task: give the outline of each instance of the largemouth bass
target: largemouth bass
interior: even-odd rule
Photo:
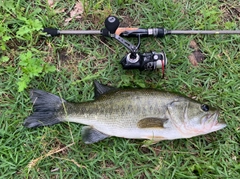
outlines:
[[[155,143],[164,140],[170,140],[184,138],[188,138],[213,132],[224,128],[226,124],[218,122],[219,111],[205,104],[202,104],[190,98],[178,94],[151,89],[118,89],[103,85],[95,81],[94,83],[95,89],[95,100],[81,103],[71,103],[53,94],[38,90],[31,90],[31,99],[33,103],[33,112],[24,122],[24,126],[30,128],[42,126],[47,126],[59,123],[65,121],[79,123],[86,125],[82,129],[82,140],[87,144],[91,144],[112,136],[133,139],[148,139]]]

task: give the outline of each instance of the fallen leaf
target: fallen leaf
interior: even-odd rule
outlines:
[[[49,0],[47,1],[49,6],[52,7],[54,6],[54,0]]]
[[[198,63],[203,62],[205,58],[205,55],[199,50],[197,50],[193,52],[194,55]]]
[[[80,1],[76,3],[72,11],[70,11],[70,17],[66,19],[65,20],[65,24],[63,25],[67,25],[73,18],[77,19],[81,19],[82,16],[81,16],[84,11],[83,5],[82,2],[80,2]]]
[[[190,62],[193,66],[197,66],[198,64],[198,63],[194,55],[195,54],[190,54],[188,57],[188,58]]]
[[[188,58],[191,63],[193,66],[197,66],[199,62],[200,63],[203,62],[205,58],[205,56],[200,50],[196,50],[192,52],[193,53],[189,55]]]
[[[192,40],[191,42],[190,40],[189,47],[195,50],[188,56],[188,58],[189,60],[193,66],[197,66],[199,62],[200,63],[203,62],[205,58],[205,56],[200,49],[197,43],[195,42],[197,41]]]
[[[196,50],[200,48],[198,47],[197,43],[193,40],[191,41],[190,42],[189,47]]]

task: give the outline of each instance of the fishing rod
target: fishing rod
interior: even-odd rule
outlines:
[[[151,71],[157,69],[162,69],[162,73],[164,74],[164,70],[167,64],[167,59],[166,55],[163,51],[161,52],[148,52],[140,53],[139,50],[141,43],[141,37],[146,37],[151,36],[163,38],[166,35],[186,35],[201,34],[205,35],[224,34],[240,34],[240,30],[168,30],[164,28],[150,28],[146,29],[142,28],[127,28],[119,27],[120,22],[118,18],[114,16],[108,16],[105,21],[105,28],[98,30],[61,30],[54,28],[44,28],[42,32],[46,32],[48,36],[71,35],[100,35],[108,37],[115,39],[129,50],[129,53],[122,58],[121,62],[123,69],[130,69],[149,70]],[[134,45],[127,40],[122,37],[138,37],[138,44]]]

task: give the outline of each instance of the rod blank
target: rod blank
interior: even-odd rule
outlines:
[[[227,34],[240,34],[240,30],[167,30],[163,28],[142,29],[135,28],[119,28],[116,30],[122,33],[124,37],[141,35],[152,36],[162,37],[165,35],[184,35],[203,34],[208,35]],[[106,36],[108,35],[108,31],[104,30],[105,29],[99,30],[61,30],[53,28],[44,28],[43,31],[44,32],[51,36],[66,35],[102,35]]]
[[[240,30],[169,30],[168,29],[167,34],[176,34],[174,35],[183,34],[187,34],[185,35],[190,34],[188,35],[197,34],[204,34],[208,35],[221,34],[240,34]]]

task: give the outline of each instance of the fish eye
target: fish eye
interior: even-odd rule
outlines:
[[[205,104],[204,103],[201,107],[202,110],[206,112],[209,111],[209,106]]]

